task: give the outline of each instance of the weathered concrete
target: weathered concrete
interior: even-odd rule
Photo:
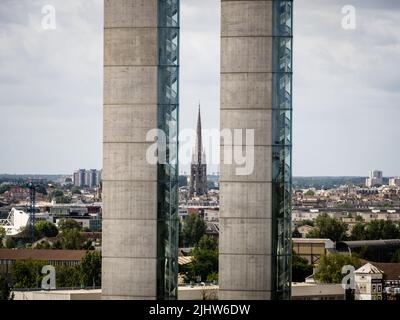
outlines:
[[[272,116],[272,24],[272,1],[229,1],[221,0],[222,6],[221,47],[221,129],[253,129],[255,138],[254,157],[254,171],[249,175],[238,175],[236,170],[240,165],[224,163],[226,150],[231,152],[234,148],[221,139],[220,223],[219,300],[231,299],[245,300],[258,299],[270,299],[272,287],[272,264],[271,260],[272,240],[272,210],[271,206],[272,156],[272,130],[271,126]]]
[[[104,128],[103,161],[103,255],[102,282],[102,299],[156,299],[157,293],[157,167],[148,163],[146,153],[150,143],[146,142],[146,135],[149,130],[157,127],[157,84],[158,80],[157,13],[157,0],[105,0],[104,65]]]

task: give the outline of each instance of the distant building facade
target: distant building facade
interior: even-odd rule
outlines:
[[[190,197],[206,195],[207,193],[207,169],[206,158],[202,143],[202,134],[201,132],[202,128],[201,123],[200,104],[199,107],[197,125],[197,132],[195,148],[192,157],[191,169],[190,182],[190,188],[189,193]]]
[[[78,169],[80,170],[75,171],[73,175],[73,182],[74,186],[82,188],[85,187],[95,188],[95,187],[99,186],[101,179],[101,170],[92,169],[88,170],[82,169]]]
[[[393,177],[395,178],[390,178],[389,181],[389,186],[392,187],[400,187],[400,177]]]
[[[373,170],[369,172],[369,176],[366,180],[366,186],[368,187],[372,187],[380,185],[384,184],[383,183],[383,172],[379,170]]]

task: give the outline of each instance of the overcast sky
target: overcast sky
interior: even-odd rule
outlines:
[[[400,75],[399,71],[400,48],[400,0],[296,0],[294,23],[294,175],[366,175],[371,168],[383,169],[385,175],[400,175],[399,156],[400,120]],[[69,173],[78,168],[102,168],[102,128],[103,0],[1,0],[0,8],[0,173]],[[198,101],[202,106],[203,128],[216,130],[219,126],[219,55],[220,5],[218,0],[181,0],[181,129],[195,127]],[[56,8],[56,30],[43,30],[41,7],[49,4]],[[356,8],[356,30],[342,29],[342,6],[350,4]],[[216,166],[210,166],[210,173],[218,170]],[[188,171],[187,166],[182,166],[180,171]]]

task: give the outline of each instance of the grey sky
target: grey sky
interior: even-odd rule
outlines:
[[[294,79],[294,175],[366,175],[369,169],[380,168],[387,175],[400,175],[398,142],[400,135],[399,117],[400,79],[398,68],[400,53],[400,2],[396,0],[295,0]],[[101,168],[102,107],[102,50],[103,0],[1,0],[0,6],[0,173],[70,173],[78,167]],[[202,105],[203,128],[214,129],[219,127],[219,24],[220,6],[218,0],[181,0],[181,129],[195,127],[198,100]],[[53,4],[57,11],[57,29],[52,31],[41,29],[42,5]],[[357,29],[352,31],[341,28],[342,6],[351,3],[357,10]],[[218,171],[214,165],[209,171]],[[181,171],[187,171],[187,167],[182,166]]]

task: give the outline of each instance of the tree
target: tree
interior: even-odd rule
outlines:
[[[346,224],[334,218],[331,218],[327,213],[323,213],[318,216],[315,221],[315,228],[306,236],[309,238],[327,238],[332,240],[336,242],[343,240],[346,236],[347,226]]]
[[[81,189],[79,187],[75,186],[73,188],[72,186],[71,193],[74,194],[78,194],[78,195],[82,194]]]
[[[16,244],[13,238],[11,237],[7,237],[5,243],[6,248],[8,249],[12,249],[16,247]]]
[[[313,266],[309,264],[307,259],[303,258],[294,251],[293,250],[292,257],[292,281],[295,282],[304,282],[306,277],[310,276],[313,272]]]
[[[307,196],[312,196],[310,197],[315,196],[315,192],[313,190],[309,190],[304,194]]]
[[[63,249],[66,250],[77,250],[81,249],[85,241],[85,239],[81,233],[78,229],[68,229],[64,231],[63,231],[61,235],[61,244]]]
[[[58,229],[62,232],[73,229],[76,229],[80,231],[82,228],[80,224],[76,221],[73,219],[63,219],[58,222]]]
[[[0,226],[0,248],[4,247],[3,246],[3,240],[6,236],[6,232],[4,228]]]
[[[195,246],[204,234],[205,234],[206,230],[206,224],[202,217],[196,214],[190,214],[185,220],[182,232],[183,238],[183,244],[186,246]]]
[[[101,286],[101,253],[97,251],[89,251],[82,260],[80,266],[81,282],[85,287],[94,286]]]
[[[45,185],[41,184],[37,184],[39,185],[35,185],[35,189],[36,193],[41,193],[39,194],[47,195],[47,191]]]
[[[364,218],[363,220],[362,216],[358,215],[355,217],[355,221],[360,222],[364,222]]]
[[[198,248],[206,250],[217,250],[218,248],[218,242],[213,237],[206,235],[205,235],[199,240],[198,244]]]
[[[11,189],[10,185],[0,185],[0,194],[2,194],[10,190]]]
[[[326,255],[322,255],[320,259],[316,273],[314,274],[314,278],[319,281],[323,283],[341,283],[344,276],[342,273],[342,267],[346,265],[350,265],[355,267],[356,269],[360,267],[361,263],[358,258],[345,254],[330,254]]]
[[[57,288],[76,288],[81,286],[81,275],[79,266],[58,266],[56,269],[56,280]]]
[[[292,233],[292,238],[302,238],[302,236],[297,227],[296,227]]]
[[[14,288],[27,288],[31,289],[40,287],[43,276],[41,273],[42,268],[46,263],[43,261],[39,261],[30,259],[28,260],[22,260],[16,261],[12,266],[12,280]]]
[[[54,199],[56,203],[61,204],[66,204],[71,203],[72,200],[71,197],[65,196],[61,196],[53,198]]]
[[[209,236],[205,235],[199,240],[198,244],[192,251],[193,260],[190,267],[189,273],[189,277],[193,280],[198,277],[200,277],[202,281],[206,281],[208,279],[215,280],[215,273],[218,273],[218,246],[216,240]]]
[[[11,292],[10,287],[8,282],[5,277],[0,276],[0,300],[10,300],[11,298],[10,294]]]
[[[53,191],[49,194],[49,200],[53,200],[53,199],[58,197],[62,197],[64,196],[64,192],[62,190],[58,189],[57,189]]]
[[[50,237],[54,237],[58,235],[58,230],[56,226],[52,223],[47,221],[38,221],[35,225],[35,235],[37,238]]]
[[[387,221],[383,221],[382,228],[382,239],[396,239],[400,237],[400,233],[398,228],[392,221],[388,220]]]
[[[394,239],[399,238],[400,235],[398,227],[391,221],[375,220],[374,220],[367,224],[366,229],[366,238],[369,240],[390,239]]]
[[[351,239],[355,241],[358,240],[364,240],[366,239],[366,235],[365,224],[360,222],[357,222],[352,229],[351,234]]]

